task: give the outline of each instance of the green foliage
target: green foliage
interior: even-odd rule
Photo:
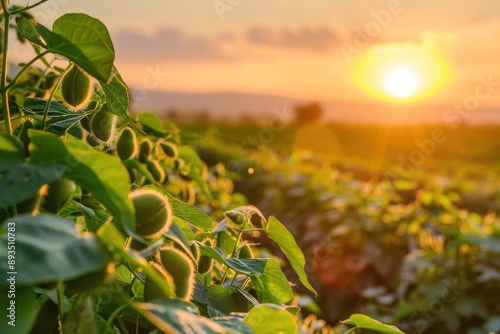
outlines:
[[[101,21],[84,14],[66,14],[56,20],[51,30],[36,22],[25,7],[3,8],[2,18],[10,22],[15,15],[17,22],[3,26],[16,30],[20,39],[29,41],[36,55],[32,61],[20,65],[21,71],[10,79],[3,64],[0,88],[5,129],[0,135],[0,274],[2,290],[12,289],[6,273],[16,272],[17,333],[75,332],[84,333],[255,333],[297,333],[301,320],[297,300],[279,261],[270,254],[265,256],[255,247],[258,257],[254,257],[247,241],[255,231],[268,234],[284,252],[303,285],[315,293],[305,273],[305,257],[291,235],[276,218],[266,219],[258,209],[247,205],[245,197],[235,192],[231,175],[222,164],[211,169],[187,141],[198,137],[161,121],[154,114],[142,113],[134,120],[128,112],[129,102],[128,89],[114,65],[115,52],[107,29]],[[53,66],[53,59],[62,57],[68,61],[68,70]],[[46,68],[32,66],[39,59]],[[10,333],[3,321],[0,331]]]
[[[425,168],[410,179],[397,174],[397,166],[387,165],[384,173],[337,161],[323,160],[305,155],[282,156],[263,147],[253,152],[238,153],[226,141],[222,143],[215,141],[198,143],[198,152],[203,159],[221,160],[229,164],[235,160],[247,168],[253,168],[254,174],[246,176],[246,169],[238,171],[241,177],[234,188],[243,193],[265,213],[279,217],[295,240],[307,259],[315,259],[314,271],[309,268],[308,277],[319,296],[309,310],[333,324],[361,310],[373,318],[395,324],[402,330],[409,332],[440,333],[473,333],[486,332],[495,322],[499,309],[494,292],[500,288],[500,273],[497,260],[500,225],[498,165],[483,167],[471,163],[450,167],[446,164],[439,167]],[[227,126],[224,133],[227,138],[241,130]],[[261,239],[262,243],[273,251],[280,251],[274,243]],[[318,319],[306,320],[310,327],[323,326]],[[480,133],[485,128],[456,130],[465,133]],[[274,239],[280,245],[279,238],[288,234],[280,231]],[[284,254],[283,259],[292,262],[283,247],[279,247]],[[464,151],[472,150],[472,146],[465,146]],[[308,293],[299,286],[298,291]],[[487,134],[481,140],[491,136]]]

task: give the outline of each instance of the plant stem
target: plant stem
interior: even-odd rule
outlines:
[[[62,282],[59,282],[57,288],[57,297],[58,303],[59,323],[59,333],[62,334],[63,334],[62,326],[63,316],[63,287]]]
[[[247,278],[244,282],[241,288],[243,291],[249,283],[250,283],[251,279],[252,278],[248,277]]]
[[[48,98],[47,103],[44,110],[44,113],[41,126],[41,130],[44,131],[45,131],[45,126],[47,117],[51,102],[53,99],[55,93],[65,73],[64,73],[60,75]]]
[[[111,326],[113,323],[114,319],[121,311],[127,307],[127,304],[123,304],[114,311],[108,319],[107,322],[108,326],[112,327]]]
[[[11,15],[18,14],[25,11],[29,10],[38,6],[48,1],[49,0],[40,0],[40,1],[32,5],[30,5],[12,12]]]
[[[8,8],[7,4],[7,0],[1,0],[1,4],[3,9],[4,21],[4,33],[2,37],[3,39],[3,55],[1,67],[0,80],[0,97],[2,100],[2,108],[4,116],[5,124],[6,129],[7,133],[12,134],[12,124],[10,118],[10,108],[8,96],[7,81],[8,52],[8,44],[10,23],[10,19],[11,15]]]
[[[245,233],[248,232],[261,231],[265,231],[265,229],[263,228],[252,228],[248,229],[245,229],[240,231]]]
[[[343,334],[348,334],[352,332],[353,334],[358,328],[359,327],[354,327],[350,329]]]

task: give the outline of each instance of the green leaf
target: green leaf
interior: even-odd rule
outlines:
[[[3,189],[0,193],[0,207],[5,207],[16,204],[28,199],[36,194],[37,191],[45,184],[51,183],[59,178],[64,172],[66,167],[54,164],[50,165],[26,164],[20,164],[9,170],[0,181],[0,189]]]
[[[277,243],[285,255],[296,272],[302,284],[309,290],[317,295],[317,293],[308,280],[304,269],[305,267],[305,258],[302,252],[291,233],[286,228],[282,223],[278,221],[275,217],[271,216],[267,223],[263,221],[264,228],[269,237]]]
[[[248,324],[244,322],[241,318],[233,316],[228,316],[226,317],[222,317],[212,318],[212,320],[216,322],[220,325],[222,326],[228,331],[232,333],[245,334],[256,334]]]
[[[191,168],[189,172],[189,176],[198,186],[203,193],[204,197],[205,196],[210,200],[212,199],[212,195],[208,186],[207,182],[204,180],[202,178],[198,173],[200,173],[201,172],[195,170],[195,168]]]
[[[236,287],[236,288],[245,298],[249,302],[254,306],[259,306],[260,304],[260,302],[252,295],[246,291],[241,288],[237,286]]]
[[[204,169],[204,164],[203,162],[194,148],[190,146],[185,145],[180,147],[178,156],[182,159],[194,166],[195,166],[199,173],[200,172]]]
[[[41,41],[40,37],[31,21],[25,17],[20,17],[20,18],[16,20],[17,24],[17,29],[20,34],[29,41],[35,44],[42,46],[45,44]]]
[[[0,254],[1,285],[7,284],[7,272],[17,271],[16,282],[17,286],[31,286],[43,283],[50,283],[58,281],[63,281],[79,277],[106,267],[109,262],[113,261],[113,257],[102,243],[93,236],[82,236],[78,234],[73,221],[56,216],[40,214],[36,216],[28,215],[21,215],[10,219],[5,226],[9,227],[11,221],[15,226],[16,265],[14,269],[7,267],[7,247],[9,240],[9,235],[7,229],[3,229],[0,244],[3,250]]]
[[[29,134],[31,141],[31,161],[35,163],[50,164],[61,164],[68,167],[64,174],[65,177],[74,181],[83,188],[87,190],[109,210],[115,221],[124,226],[130,235],[134,235],[135,215],[133,205],[128,196],[130,185],[128,172],[117,157],[97,151],[87,144],[71,137],[64,142],[54,135],[30,129]]]
[[[5,133],[0,133],[0,173],[4,171],[8,171],[14,167],[23,163],[25,158],[24,155],[24,150],[22,142],[16,137],[12,135]]]
[[[137,125],[130,117],[128,113],[129,101],[129,88],[123,80],[118,72],[115,67],[115,73],[109,83],[105,81],[100,81],[101,86],[105,94],[106,98],[106,103],[111,113],[115,114],[117,116],[123,120],[128,122],[134,129],[142,133],[144,132]]]
[[[159,329],[165,333],[198,334],[202,333],[209,334],[222,334],[227,332],[222,326],[211,320],[205,317],[200,316],[196,308],[193,304],[177,299],[157,299],[147,303],[139,303],[134,306],[139,312]]]
[[[405,334],[396,327],[384,324],[365,315],[359,314],[353,314],[349,319],[341,322],[345,324],[355,326],[359,328],[373,330],[381,333],[390,334]]]
[[[138,160],[134,159],[128,159],[122,162],[127,168],[134,169],[138,171],[146,177],[146,178],[149,182],[157,184],[158,183],[154,178],[150,171],[147,168],[145,164],[141,164]]]
[[[212,285],[207,288],[205,296],[206,301],[207,301],[209,306],[227,315],[233,312],[237,309],[233,299],[227,290],[223,287],[219,285]]]
[[[244,320],[251,327],[255,333],[262,334],[277,334],[275,333],[291,334],[298,333],[298,328],[291,314],[284,309],[278,306],[270,304],[263,304],[250,310]]]
[[[83,128],[82,130],[79,121],[85,117],[84,115],[66,115],[68,116],[53,118],[46,122],[47,126],[46,131],[60,136],[65,134],[69,132],[72,133],[71,130],[80,131],[79,133],[83,133]]]
[[[162,138],[165,136],[163,126],[162,127],[162,122],[157,115],[150,113],[140,113],[137,117],[144,129],[144,131],[155,136]]]
[[[2,311],[0,314],[3,320],[0,323],[0,333],[30,333],[31,328],[36,319],[40,306],[36,301],[36,296],[32,288],[28,287],[16,287],[15,299],[8,299],[8,287],[1,287],[0,292],[4,296],[0,305]],[[15,327],[8,324],[11,320],[8,316],[10,312],[6,309],[9,307],[10,300],[15,300]]]
[[[180,218],[189,223],[201,229],[206,231],[211,229],[213,225],[213,222],[211,218],[197,207],[187,204],[174,198],[171,194],[164,190],[155,186],[148,185],[142,188],[145,189],[152,189],[158,191],[167,196],[170,202],[174,216]]]
[[[204,138],[200,135],[191,131],[181,130],[180,132],[179,130],[179,135],[182,141],[197,140]]]
[[[32,40],[32,42],[46,48],[50,52],[61,55],[76,63],[86,72],[100,81],[107,82],[111,74],[115,57],[113,45],[106,26],[100,21],[85,14],[65,14],[55,21],[53,25],[53,32],[41,25],[37,25],[36,29],[39,34],[45,41],[45,45],[39,44]]]
[[[271,303],[279,305],[289,302],[293,297],[293,292],[287,279],[281,270],[279,262],[274,259],[269,259],[265,267],[263,274],[259,276],[255,276],[251,277],[252,283],[256,291],[259,301],[263,303]]]
[[[24,100],[22,107],[22,111],[38,116],[43,116],[48,101],[44,99],[38,98],[28,98]],[[85,116],[85,112],[73,112],[66,107],[58,101],[51,101],[48,112],[48,117],[62,117],[70,115]]]
[[[216,247],[211,247],[207,246],[202,243],[198,242],[201,254],[209,257],[219,262],[224,264],[239,273],[251,276],[258,276],[263,275],[266,265],[269,259],[246,259],[226,258],[222,250]]]

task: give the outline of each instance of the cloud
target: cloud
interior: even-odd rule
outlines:
[[[121,31],[113,37],[115,47],[120,58],[127,60],[132,60],[143,58],[158,60],[189,61],[209,60],[214,61],[219,61],[234,60],[240,57],[239,52],[227,48],[227,44],[235,42],[235,36],[229,33],[222,33],[215,36],[190,36],[183,31],[177,28],[164,28],[151,36],[139,32],[125,31]]]
[[[297,49],[304,51],[325,51],[330,50],[336,46],[339,41],[339,37],[336,31],[328,27],[320,27],[316,28],[306,27],[302,27],[298,29],[280,28],[274,28],[269,26],[257,25],[249,28],[246,33],[247,40],[251,43],[268,47],[279,48]]]
[[[260,25],[255,25],[238,32],[220,32],[207,35],[197,35],[189,34],[178,28],[164,28],[151,35],[134,31],[122,31],[114,35],[113,39],[119,58],[123,60],[132,61],[136,59],[161,60],[184,62],[199,62],[203,61],[216,62],[238,61],[253,57],[258,58],[275,55],[278,50],[291,50],[307,52],[328,52],[338,44],[338,37],[335,31],[327,27],[312,28],[308,27],[302,27],[298,29],[292,29],[284,27],[275,27]]]

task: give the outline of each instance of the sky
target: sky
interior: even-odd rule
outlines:
[[[418,105],[451,106],[457,103],[476,103],[473,97],[479,100],[481,108],[497,108],[500,104],[500,56],[500,2],[496,0],[471,1],[467,0],[309,0],[151,0],[139,2],[127,0],[87,1],[51,0],[37,10],[39,21],[48,25],[58,16],[71,12],[83,12],[100,19],[108,26],[117,52],[116,64],[126,81],[132,86],[171,91],[196,92],[228,91],[282,95],[309,100],[320,100],[345,104],[410,103]],[[155,80],[151,80],[151,72],[156,72]]]

